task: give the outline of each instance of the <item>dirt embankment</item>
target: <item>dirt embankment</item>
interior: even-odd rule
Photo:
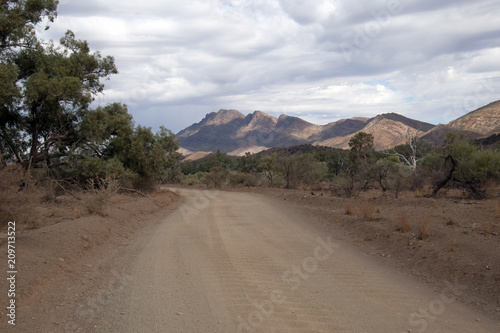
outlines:
[[[17,318],[25,323],[38,320],[49,311],[63,311],[69,294],[62,290],[58,293],[53,293],[45,286],[53,285],[59,281],[72,281],[75,287],[72,291],[77,294],[82,291],[85,284],[92,284],[96,276],[103,274],[109,260],[116,257],[108,254],[117,253],[135,237],[136,231],[155,224],[181,201],[178,194],[165,190],[144,197],[123,195],[115,195],[100,214],[83,216],[85,208],[73,200],[62,200],[41,209],[45,214],[39,218],[43,221],[43,227],[31,231],[22,225],[16,225],[16,267],[17,271],[16,294]],[[0,248],[7,249],[7,231],[5,226],[0,235]],[[2,278],[0,285],[1,290],[8,290],[7,281]],[[3,328],[7,320],[1,320],[0,331],[5,332],[12,327]],[[3,305],[0,309],[0,317],[6,319],[6,310]],[[7,294],[2,292],[1,304],[7,304]],[[3,271],[8,272],[6,258],[1,265]],[[90,276],[85,282],[82,276]]]

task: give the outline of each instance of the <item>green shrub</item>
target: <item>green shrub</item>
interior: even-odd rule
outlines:
[[[229,177],[229,183],[233,186],[251,187],[255,187],[259,185],[259,183],[257,179],[254,174],[239,172],[235,172],[237,173],[232,173]]]
[[[202,172],[197,172],[196,174],[192,174],[186,175],[185,176],[181,178],[181,184],[191,186],[201,184],[206,173]]]
[[[462,135],[452,132],[447,135],[445,144],[440,155],[429,157],[426,164],[432,168],[435,182],[435,187],[433,193],[434,197],[441,188],[451,183],[455,184],[468,192],[472,197],[480,199],[486,197],[486,188],[489,183],[500,181],[500,153],[489,149],[481,149],[475,146]]]
[[[205,174],[203,180],[206,185],[210,187],[219,188],[228,181],[229,173],[228,169],[221,167],[214,167],[212,168],[211,168],[209,173]]]

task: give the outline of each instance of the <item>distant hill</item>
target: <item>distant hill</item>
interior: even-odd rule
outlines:
[[[500,100],[479,109],[471,112],[445,125],[435,125],[408,118],[396,113],[382,114],[372,118],[356,118],[344,119],[324,125],[316,125],[297,117],[281,115],[278,119],[260,111],[245,116],[237,110],[222,110],[208,114],[198,123],[192,125],[177,134],[182,148],[192,152],[212,152],[219,151],[233,155],[241,156],[247,152],[256,153],[271,148],[297,146],[307,144],[347,149],[351,137],[361,131],[373,134],[375,141],[375,148],[379,150],[387,149],[405,143],[409,132],[422,137],[427,141],[436,144],[441,144],[443,140],[443,135],[450,131],[460,131],[466,134],[470,139],[480,139],[496,134],[500,134]]]
[[[469,131],[480,134],[484,136],[489,136],[500,133],[500,101],[496,101],[469,113],[449,123],[448,126],[453,129]]]
[[[407,118],[398,114],[392,113],[388,114],[382,114],[368,120],[353,133],[342,136],[336,136],[316,143],[321,145],[338,148],[348,148],[349,141],[354,134],[361,131],[372,134],[374,137],[374,142],[375,148],[379,150],[391,148],[398,145],[406,143],[407,139],[407,135],[409,131],[417,135],[421,135],[434,127],[434,125]]]
[[[469,113],[453,121],[446,125],[439,125],[435,127],[423,136],[422,138],[427,141],[434,144],[439,145],[444,142],[443,138],[447,133],[452,131],[464,133],[467,138],[475,140],[488,137],[496,134],[500,134],[500,101],[496,101]]]

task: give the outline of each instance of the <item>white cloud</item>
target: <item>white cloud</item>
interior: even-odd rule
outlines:
[[[495,0],[468,1],[388,0],[367,1],[314,0],[303,2],[291,0],[194,0],[190,1],[154,0],[145,2],[108,0],[64,1],[60,2],[58,19],[44,36],[58,40],[67,29],[72,29],[79,38],[88,40],[91,46],[105,55],[114,55],[120,73],[108,82],[105,96],[99,98],[99,102],[121,101],[128,104],[137,123],[157,128],[161,124],[177,131],[199,120],[206,113],[223,108],[236,108],[243,112],[251,112],[258,109],[277,115],[281,112],[301,116],[321,123],[354,116],[372,116],[384,112],[396,112],[425,121],[446,122],[499,98],[500,84],[500,21],[496,19],[500,13],[500,4]],[[347,55],[340,45],[351,47]]]

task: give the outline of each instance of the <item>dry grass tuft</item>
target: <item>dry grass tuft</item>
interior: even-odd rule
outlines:
[[[375,215],[377,211],[376,207],[373,205],[367,202],[363,202],[360,207],[360,217],[366,220],[373,221],[375,221],[376,218]]]
[[[401,212],[398,217],[398,221],[396,225],[397,230],[402,231],[400,232],[405,233],[411,231],[411,227],[408,221],[409,219],[409,214],[406,212]]]
[[[426,198],[431,196],[433,190],[431,186],[426,185],[421,188],[417,188],[414,192],[415,197],[420,198]]]
[[[354,204],[350,201],[348,201],[345,205],[344,209],[345,211],[345,215],[349,215],[350,216],[354,215]]]
[[[119,181],[115,179],[110,177],[105,177],[107,178],[93,179],[89,180],[87,186],[88,190],[82,199],[82,203],[84,207],[89,214],[99,214],[103,216],[107,215],[102,211],[112,198],[112,197],[116,195],[120,189]]]
[[[35,228],[40,224],[41,214],[41,204],[44,194],[42,190],[36,186],[35,182],[29,174],[20,166],[8,166],[0,170],[0,225],[4,225],[10,221],[14,221],[23,228],[31,229]]]
[[[451,226],[456,226],[457,224],[457,222],[452,218],[448,218],[447,223],[446,221],[446,225]]]
[[[428,219],[425,219],[421,221],[419,225],[419,238],[424,241],[427,241],[430,236],[430,224]]]
[[[499,218],[500,218],[500,199],[498,199],[495,204],[495,209]]]
[[[458,237],[458,232],[454,227],[450,232],[448,242],[449,240],[449,251],[452,252],[456,252],[458,251],[457,247]]]
[[[482,229],[483,234],[488,235],[492,234],[492,233],[489,227],[487,226],[483,226],[483,231]]]

